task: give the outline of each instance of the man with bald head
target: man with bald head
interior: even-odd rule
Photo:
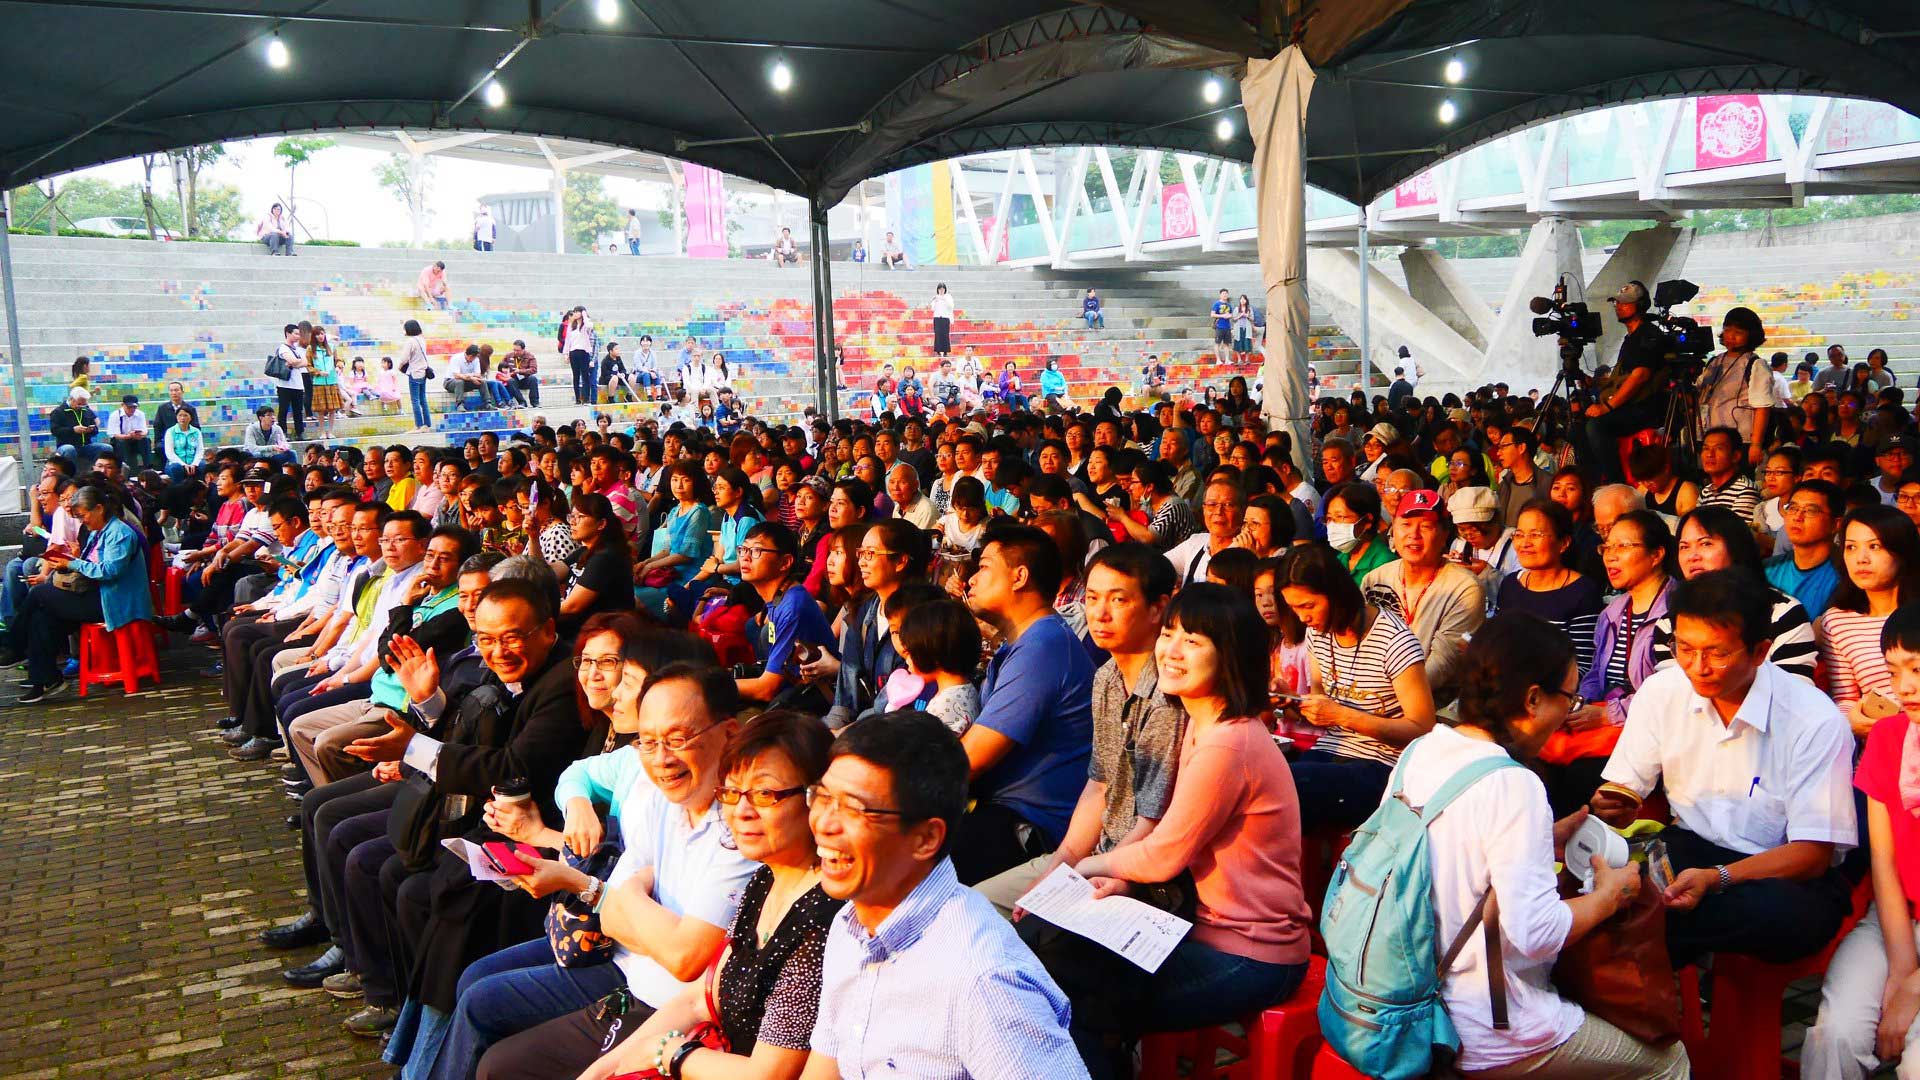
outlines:
[[[921,493],[918,474],[911,465],[900,463],[892,466],[887,472],[885,478],[886,493],[894,505],[894,516],[903,519],[924,530],[931,528],[938,515],[933,502]]]

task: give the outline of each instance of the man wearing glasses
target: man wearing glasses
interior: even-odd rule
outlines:
[[[748,531],[737,551],[742,581],[758,593],[765,608],[754,620],[750,635],[763,670],[759,676],[735,679],[740,696],[751,701],[770,702],[789,685],[799,680],[800,645],[835,651],[832,630],[820,608],[794,573],[798,552],[798,539],[791,530],[776,522],[761,522]]]
[[[832,923],[825,948],[819,1006],[803,1080],[873,1080],[893,1076],[1086,1078],[1088,1072],[1065,1028],[1069,1012],[1066,996],[986,898],[960,884],[947,853],[968,799],[968,755],[945,725],[924,712],[894,712],[865,720],[839,736],[823,779],[808,791],[810,822],[821,859],[821,888],[832,898],[849,901]]]
[[[1164,555],[1174,568],[1180,588],[1197,581],[1205,581],[1212,557],[1221,551],[1237,545],[1245,519],[1246,496],[1240,486],[1221,477],[1205,486],[1201,510],[1204,531],[1193,535],[1173,546]]]
[[[642,692],[633,747],[641,767],[617,805],[624,849],[605,884],[562,861],[530,857],[533,873],[512,877],[512,883],[537,899],[568,892],[599,914],[601,931],[615,941],[612,964],[561,966],[545,936],[504,949],[447,978],[464,984],[434,1070],[457,1076],[511,1076],[575,1076],[703,974],[724,947],[743,891],[758,865],[741,855],[720,812],[723,756],[736,727],[732,715],[739,706],[732,679],[721,669],[677,662],[655,670]],[[503,834],[519,832],[516,806],[495,798],[486,817]],[[625,1004],[608,1007],[602,1000],[623,989]],[[431,996],[422,996],[424,1004],[441,1007]]]
[[[1510,426],[1492,447],[1496,461],[1503,470],[1496,491],[1500,513],[1498,519],[1504,526],[1510,528],[1517,524],[1520,508],[1536,497],[1546,497],[1549,493],[1553,478],[1551,473],[1536,467],[1533,457],[1538,444],[1537,434],[1529,427]]]
[[[1771,558],[1765,563],[1765,576],[1771,585],[1801,602],[1810,620],[1818,620],[1828,606],[1840,574],[1834,541],[1836,523],[1844,509],[1844,497],[1837,486],[1822,479],[1801,480],[1781,504],[1789,550]]]
[[[1802,959],[1830,943],[1851,907],[1849,882],[1837,871],[1838,856],[1857,845],[1856,811],[1850,788],[1853,739],[1846,720],[1826,693],[1769,662],[1770,598],[1744,570],[1711,571],[1676,585],[1670,600],[1676,668],[1660,669],[1642,683],[1592,802],[1593,813],[1620,827],[1635,818],[1641,801],[1663,779],[1676,822],[1662,833],[1673,874],[1663,891],[1669,952],[1676,967],[1694,962],[1706,953],[1734,952],[1779,965]]]

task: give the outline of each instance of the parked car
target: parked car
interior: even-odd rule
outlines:
[[[79,230],[123,237],[145,237],[149,234],[144,217],[116,216],[83,219],[74,223],[74,227]],[[177,238],[162,224],[156,223],[154,235],[158,240],[169,241]]]

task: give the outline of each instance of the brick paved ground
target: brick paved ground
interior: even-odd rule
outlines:
[[[8,1037],[0,1040],[0,1078],[254,1077],[389,1076],[372,1043],[346,1034],[338,1025],[354,1006],[283,985],[278,971],[318,954],[318,948],[282,955],[257,944],[257,931],[299,912],[304,893],[296,835],[282,824],[294,806],[279,793],[278,766],[233,764],[208,728],[220,709],[218,681],[199,673],[209,658],[206,650],[179,648],[162,655],[167,685],[133,696],[97,688],[85,701],[71,694],[37,708],[7,707],[14,689],[0,690],[0,947],[0,1011]],[[1795,1052],[1817,1005],[1817,983],[1807,982],[1789,992],[1783,1046]]]
[[[257,942],[258,930],[298,912],[304,892],[296,836],[282,824],[293,807],[279,792],[278,765],[234,764],[208,729],[219,708],[219,682],[198,673],[209,652],[178,647],[163,656],[166,686],[131,697],[96,687],[84,701],[71,693],[39,707],[10,706],[18,673],[8,672],[0,696],[0,981],[0,1077],[384,1077],[375,1043],[345,1034],[339,1023],[353,1008],[321,993],[287,988],[278,972],[319,952],[274,953]]]

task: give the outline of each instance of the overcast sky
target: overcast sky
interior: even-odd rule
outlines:
[[[354,240],[366,245],[411,241],[411,227],[404,203],[377,183],[374,171],[388,155],[380,151],[336,145],[297,170],[296,188],[306,225],[320,238]],[[434,157],[426,232],[427,239],[465,240],[469,235],[473,206],[484,195],[549,190],[551,173],[543,169]],[[239,188],[247,214],[256,218],[287,191],[288,173],[282,161],[271,153],[275,138],[228,143],[228,158],[213,167],[211,179]],[[645,210],[664,208],[664,192],[658,187],[623,178],[606,177],[606,190],[622,206]],[[74,175],[93,175],[124,183],[139,183],[143,174],[138,160],[95,167]],[[155,170],[156,197],[171,197],[171,175]],[[789,199],[788,217],[802,216],[798,199]]]

